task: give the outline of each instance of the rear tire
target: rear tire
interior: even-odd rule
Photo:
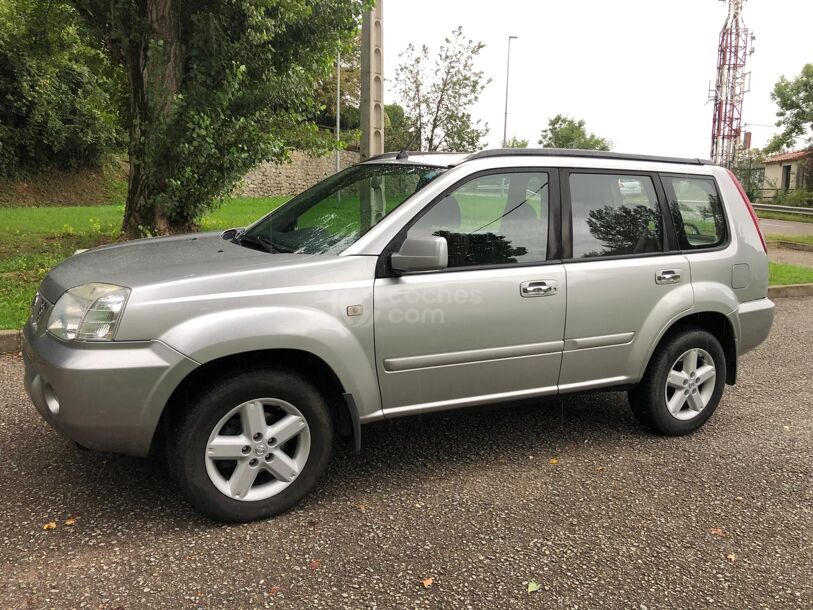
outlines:
[[[329,409],[322,395],[299,373],[283,369],[253,369],[220,379],[200,391],[190,402],[190,407],[170,432],[167,444],[169,470],[185,497],[198,511],[215,520],[229,522],[244,522],[267,518],[280,513],[295,505],[313,488],[327,467],[333,446],[333,428]]]
[[[718,340],[706,331],[695,328],[686,328],[665,339],[657,348],[639,385],[628,393],[629,404],[634,415],[642,424],[655,433],[671,436],[689,435],[699,428],[712,416],[718,405],[724,389],[726,376],[726,362],[723,350]]]

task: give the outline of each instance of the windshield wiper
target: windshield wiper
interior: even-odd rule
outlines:
[[[240,235],[235,237],[236,242],[247,247],[270,253],[277,253],[279,251],[270,240],[259,235],[253,235],[246,233]]]

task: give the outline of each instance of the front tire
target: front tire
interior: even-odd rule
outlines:
[[[641,383],[628,393],[629,402],[633,413],[638,420],[652,431],[662,435],[675,436],[690,434],[702,426],[712,415],[719,403],[724,389],[726,376],[726,364],[724,352],[718,340],[706,331],[694,328],[688,328],[674,334],[659,345],[651,359]]]
[[[295,505],[313,488],[327,467],[333,445],[333,428],[329,409],[322,396],[300,373],[282,369],[253,369],[220,379],[200,391],[191,402],[191,407],[173,429],[167,442],[169,467],[183,494],[198,511],[215,520],[230,522],[245,522],[271,517]]]

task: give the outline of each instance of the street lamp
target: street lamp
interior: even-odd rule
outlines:
[[[341,163],[340,150],[338,145],[340,141],[340,122],[341,88],[340,75],[341,69],[340,67],[341,55],[340,51],[337,52],[336,67],[336,96],[335,119],[335,138],[337,147],[336,149],[335,158],[336,174],[341,170]]]
[[[505,104],[504,126],[503,143],[503,147],[507,148],[507,128],[508,106],[509,82],[510,64],[510,60],[511,40],[519,38],[516,36],[509,35],[508,38],[507,64],[506,73],[506,81]]]

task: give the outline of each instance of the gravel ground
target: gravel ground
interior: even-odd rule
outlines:
[[[813,602],[813,387],[810,350],[813,345],[813,300],[779,300],[776,325],[768,342],[742,360],[740,384],[727,390],[717,415],[692,437],[667,439],[645,434],[631,419],[622,393],[603,393],[527,405],[423,417],[366,427],[362,456],[340,447],[321,487],[299,507],[271,521],[236,526],[218,526],[195,515],[170,487],[161,462],[81,452],[42,423],[24,395],[19,358],[0,358],[0,516],[4,520],[0,537],[0,608],[551,608],[812,608]],[[539,591],[527,593],[529,580],[539,583]]]

